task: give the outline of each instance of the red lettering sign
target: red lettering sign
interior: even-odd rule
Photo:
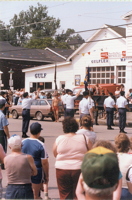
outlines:
[[[126,55],[126,51],[122,51],[122,57],[125,57]]]
[[[101,59],[108,59],[108,52],[101,52]]]

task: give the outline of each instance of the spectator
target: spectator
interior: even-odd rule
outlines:
[[[9,140],[8,141],[9,147],[12,151],[10,155],[8,155],[4,158],[4,162],[7,176],[8,181],[8,185],[6,191],[6,199],[33,199],[33,193],[31,183],[31,175],[34,176],[37,174],[37,170],[32,156],[30,155],[23,154],[21,151],[22,141],[21,137],[15,134],[16,135],[11,136]]]
[[[99,147],[103,147],[108,149],[114,152],[114,153],[118,153],[117,152],[115,147],[111,142],[103,140],[100,140],[96,142],[93,146],[93,148]],[[111,200],[120,200],[121,195],[122,179],[122,175],[120,171],[119,174],[119,183],[117,188],[113,193],[113,199]],[[78,181],[78,183],[76,191],[78,199],[79,200],[83,200],[84,198],[84,191],[81,185],[80,186],[80,181]]]
[[[48,183],[46,179],[45,180],[45,175],[43,170],[42,173],[42,177],[41,190],[44,191],[44,199],[46,200],[50,199],[48,196]],[[44,137],[40,136],[39,137],[38,139],[42,142],[45,143],[45,141]],[[48,153],[47,155],[47,160],[48,158]],[[49,164],[48,166],[48,171],[49,169]],[[44,190],[43,188],[44,185]]]
[[[115,96],[116,100],[120,95],[120,91],[119,87],[116,87]]]
[[[103,147],[100,146],[93,149],[86,153],[83,160],[81,167],[81,171],[82,173],[79,180],[81,185],[82,185],[85,192],[85,200],[104,200],[102,199],[108,200],[112,200],[113,198],[113,193],[116,189],[118,185],[119,172],[119,168],[118,161],[116,154],[112,151]]]
[[[4,158],[6,155],[1,144],[0,145],[0,164],[3,164],[4,162]],[[2,199],[2,179],[1,166],[0,167],[0,199]]]
[[[41,186],[42,174],[42,168],[45,174],[45,179],[47,184],[49,177],[49,170],[48,172],[49,167],[48,160],[46,154],[45,146],[44,143],[38,140],[39,137],[42,129],[40,124],[37,121],[36,123],[32,123],[30,127],[30,134],[31,132],[30,138],[24,139],[22,142],[23,146],[22,147],[22,152],[28,154],[32,155],[34,159],[35,164],[37,168],[37,175],[31,177],[33,193],[34,193],[34,199],[40,199],[39,194]]]
[[[115,141],[115,146],[117,150],[118,154],[119,164],[120,170],[122,174],[123,178],[122,176],[122,187],[121,196],[121,200],[132,199],[132,194],[129,192],[126,180],[126,177],[127,171],[129,167],[132,163],[132,155],[128,153],[130,146],[130,141],[126,134],[122,133],[120,133],[120,134],[116,136]]]
[[[17,105],[20,94],[20,92],[18,88],[15,93],[15,105]]]
[[[51,93],[48,93],[47,95],[47,99],[52,99],[52,97]]]
[[[55,94],[55,96],[52,102],[52,109],[54,113],[55,121],[55,122],[59,122],[59,103],[61,100],[62,99],[58,98],[58,94]],[[63,103],[62,102],[62,104],[63,104]]]
[[[64,199],[76,199],[75,191],[79,176],[81,171],[80,167],[85,153],[90,149],[92,148],[92,144],[88,137],[84,135],[78,135],[75,133],[78,129],[78,124],[75,119],[70,117],[66,117],[62,122],[63,126],[63,130],[65,134],[66,135],[60,135],[56,140],[53,146],[53,153],[56,158],[55,169],[56,167],[56,175],[57,181],[60,197],[61,200]]]
[[[10,88],[8,91],[9,98],[10,100],[10,104],[12,104],[13,100],[13,93]]]
[[[43,92],[41,92],[40,99],[46,99],[45,93]]]
[[[17,105],[22,105],[22,102],[24,98],[23,95],[19,95],[21,96],[19,97]]]
[[[91,117],[87,115],[84,115],[81,119],[80,123],[81,125],[80,129],[75,133],[78,134],[82,134],[83,135],[84,134],[89,138],[93,145],[95,143],[97,135],[96,137],[96,135],[94,131],[93,130]]]

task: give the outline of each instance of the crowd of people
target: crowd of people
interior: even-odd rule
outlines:
[[[80,95],[81,89],[74,97],[72,91],[68,90],[66,94],[63,90],[61,97],[57,92],[52,102],[52,108],[54,112],[56,122],[58,122],[59,101],[62,103],[64,110],[64,120],[62,121],[63,133],[56,138],[53,147],[53,154],[56,160],[55,163],[57,186],[59,191],[60,199],[97,200],[127,200],[132,199],[132,138],[129,139],[124,130],[126,121],[126,109],[130,110],[122,88],[115,102],[113,98],[113,94],[109,93],[109,95],[104,102],[104,108],[107,114],[107,122],[108,130],[112,130],[113,116],[113,108],[115,107],[119,113],[119,121],[120,133],[115,138],[115,144],[113,145],[110,141],[98,140],[93,127],[94,120],[93,113],[95,110],[94,102],[89,94],[89,91],[83,92],[83,98],[79,104],[80,124],[74,117],[74,100]],[[5,169],[8,182],[5,198],[8,199],[41,199],[41,190],[44,190],[45,199],[50,199],[48,194],[49,168],[48,153],[46,149],[44,139],[41,135],[43,128],[40,123],[35,122],[30,125],[30,137],[27,135],[30,118],[30,108],[33,100],[39,98],[46,98],[45,93],[40,95],[40,89],[38,89],[34,98],[30,98],[29,94],[23,91],[22,97],[22,137],[15,134],[10,136],[8,120],[6,116],[5,108],[11,106],[10,99],[7,103],[1,92],[0,101],[0,160],[2,169]],[[0,170],[0,198],[2,198],[2,178],[1,167]],[[6,155],[7,151],[7,143],[11,150],[10,154]],[[20,95],[20,91],[17,91],[17,95]],[[20,102],[18,97],[16,101]]]

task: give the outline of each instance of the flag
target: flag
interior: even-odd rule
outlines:
[[[83,57],[85,54],[86,53],[82,53]]]
[[[86,75],[84,81],[85,87],[85,91],[87,91],[87,89],[88,91],[87,86],[90,81],[90,71],[88,66],[86,70]]]

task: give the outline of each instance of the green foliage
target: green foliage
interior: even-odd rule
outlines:
[[[8,39],[8,33],[6,29],[5,30],[6,27],[4,23],[0,20],[0,29],[3,29],[1,30],[0,31],[0,41],[7,41]]]

